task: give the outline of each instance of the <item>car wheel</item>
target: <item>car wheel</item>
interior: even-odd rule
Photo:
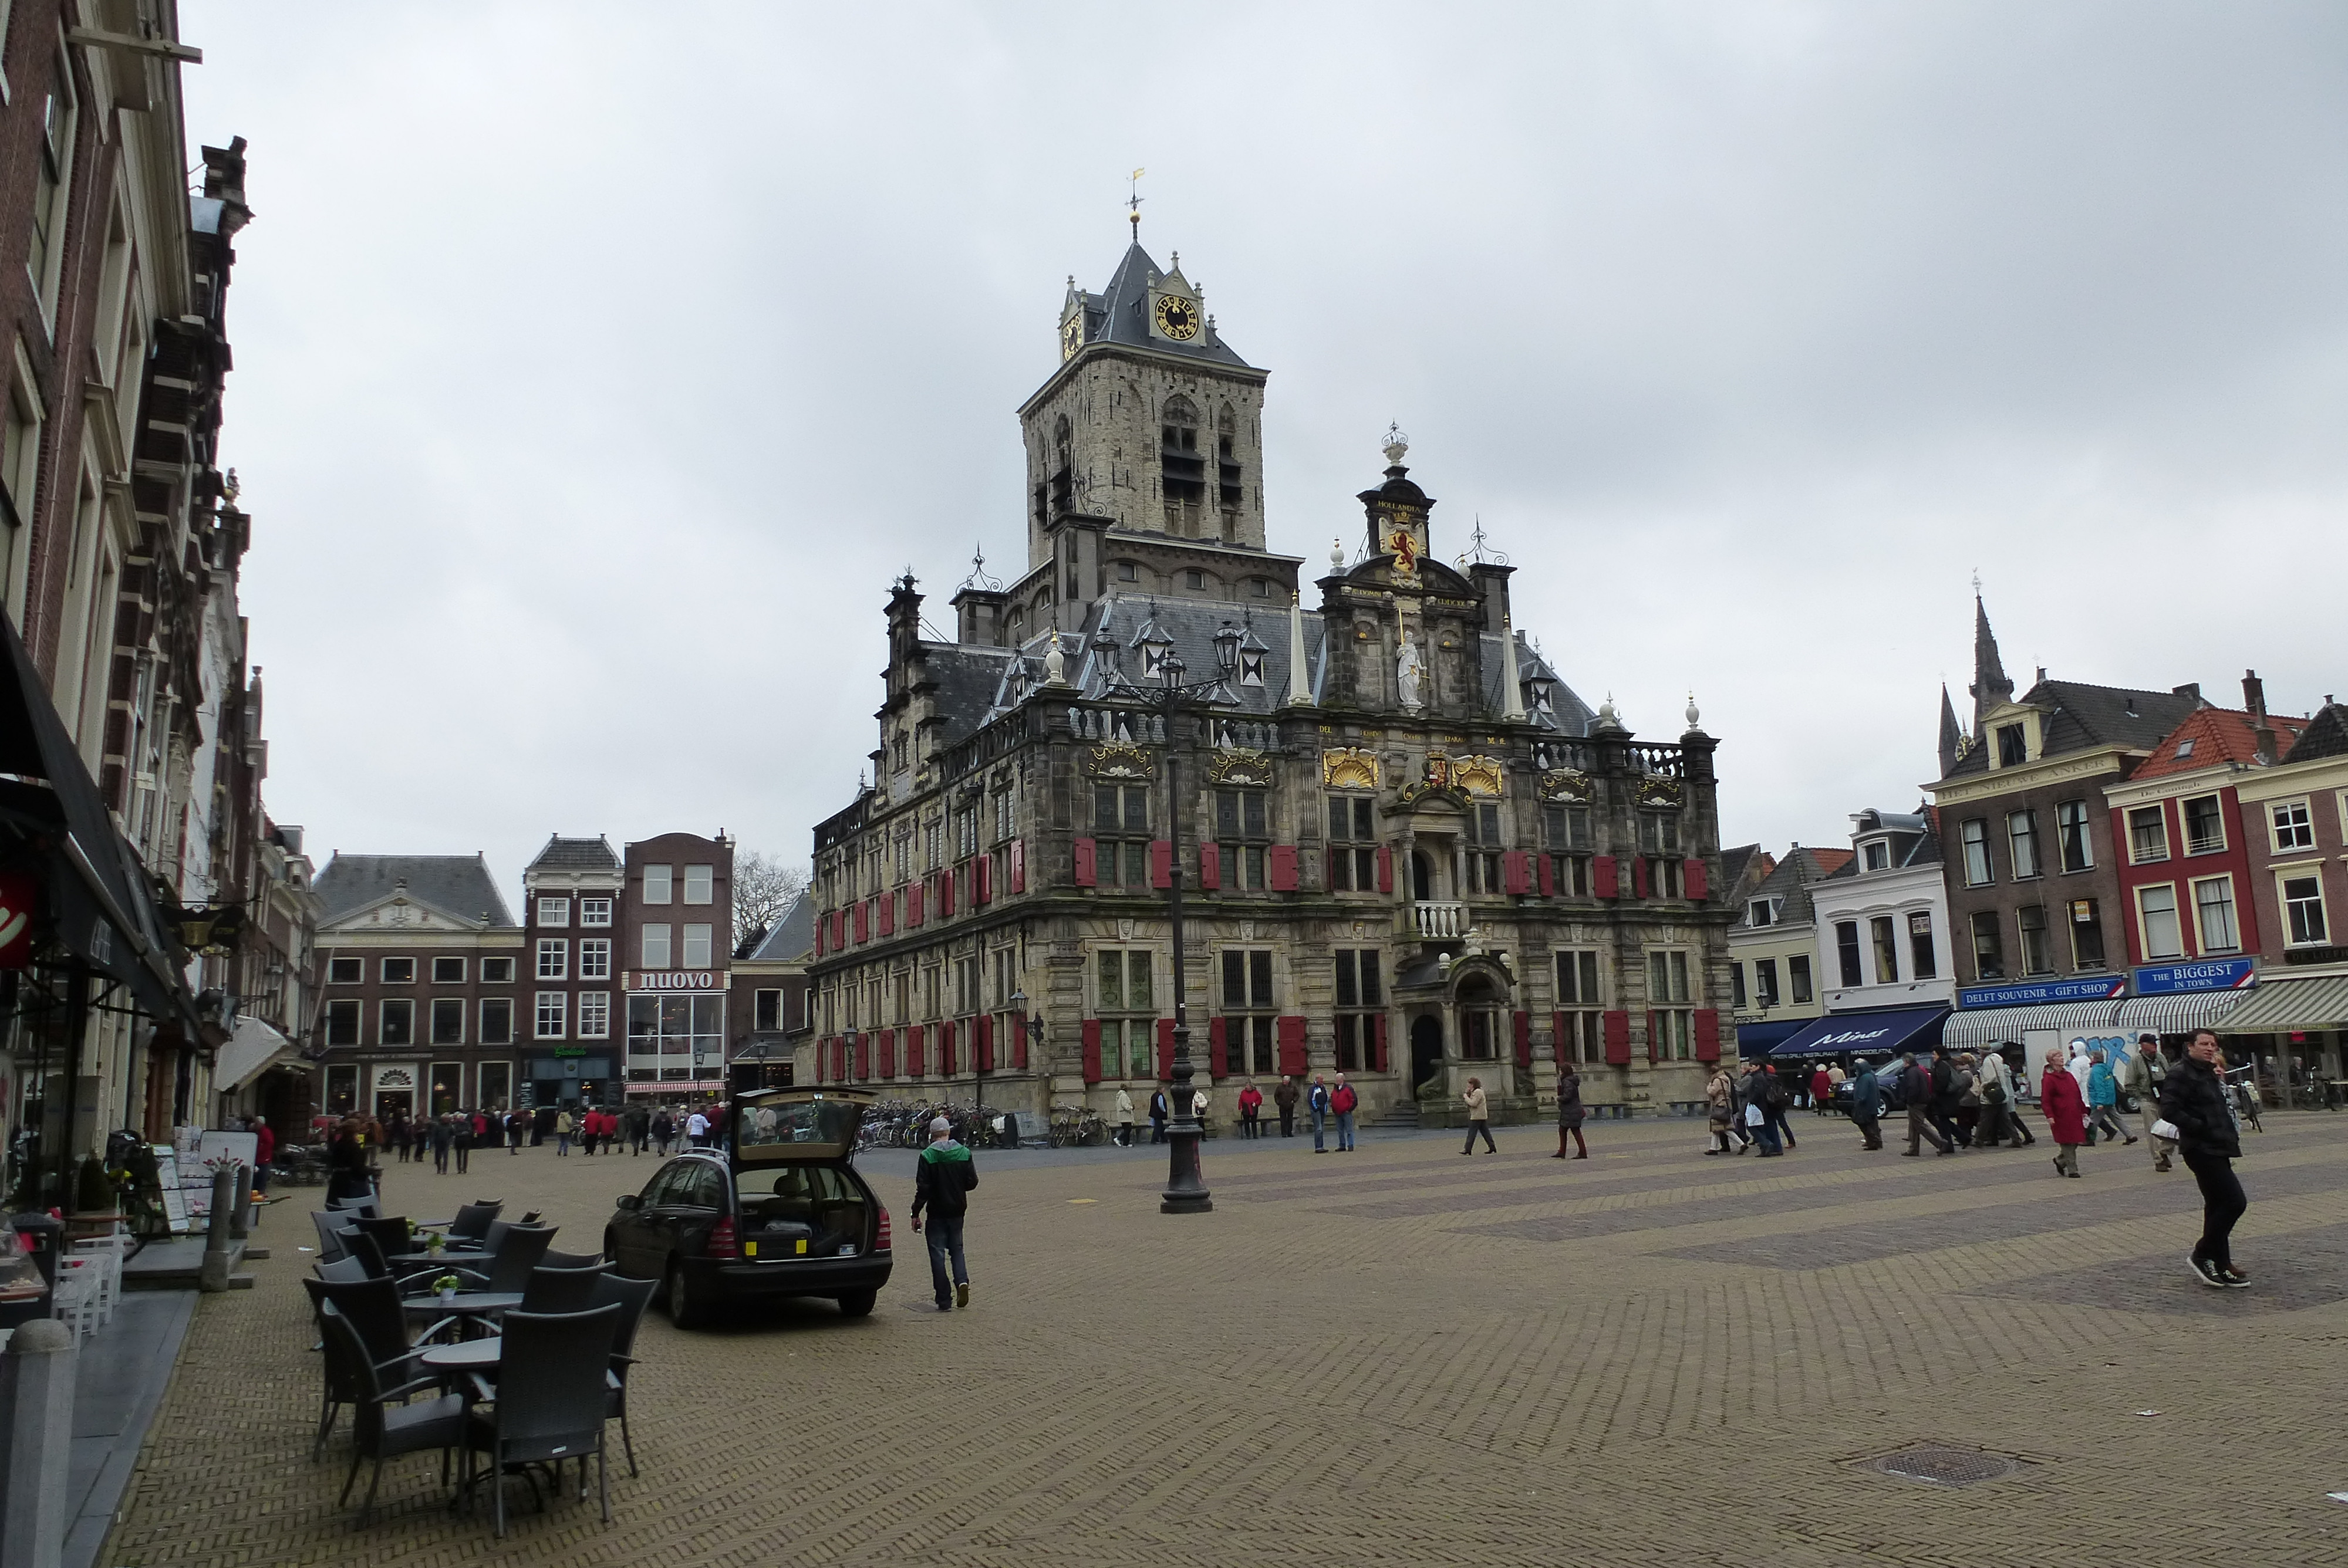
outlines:
[[[846,1294],[836,1298],[842,1317],[858,1317],[868,1316],[873,1311],[877,1302],[877,1291],[868,1289]]]
[[[706,1307],[690,1292],[682,1266],[673,1262],[666,1276],[664,1295],[666,1308],[673,1324],[681,1330],[702,1327],[707,1317]]]

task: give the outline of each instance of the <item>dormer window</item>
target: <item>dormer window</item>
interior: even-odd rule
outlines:
[[[1890,862],[1890,849],[1887,840],[1869,841],[1862,848],[1864,868],[1869,871],[1878,871],[1889,869]]]
[[[1782,898],[1766,897],[1753,899],[1749,905],[1748,925],[1756,927],[1776,925],[1782,904]]]
[[[2000,767],[2021,765],[2027,761],[2026,730],[2024,724],[2017,723],[1999,726],[1995,733]]]
[[[1264,684],[1264,659],[1262,653],[1242,651],[1240,659],[1240,682],[1242,686],[1262,688]]]

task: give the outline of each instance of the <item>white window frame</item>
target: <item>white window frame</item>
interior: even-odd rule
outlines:
[[[681,903],[687,905],[706,906],[714,903],[714,866],[706,865],[688,865],[683,868]]]
[[[407,985],[415,983],[415,960],[412,957],[383,958],[379,969],[380,983],[386,985]],[[391,971],[391,965],[401,963],[408,965],[408,971],[405,977],[395,979]]]
[[[2056,834],[2056,865],[2059,870],[2072,874],[2094,871],[2096,863],[2092,831],[2094,815],[2085,800],[2057,802],[2055,812]],[[2072,825],[2065,820],[2065,812],[2075,812],[2082,864],[2075,867],[2066,864],[2066,829]]]
[[[417,1045],[415,1023],[415,1002],[414,998],[384,998],[378,1004],[377,1045],[397,1049],[406,1049]],[[388,1019],[395,1008],[405,1009],[407,1040],[401,1041],[392,1041],[386,1038]]]
[[[672,966],[673,946],[673,927],[666,923],[647,923],[640,927],[640,968],[655,970],[669,969]]]
[[[2312,803],[2306,796],[2294,799],[2269,801],[2267,815],[2272,850],[2277,854],[2302,852],[2314,848]],[[2285,814],[2292,814],[2296,819],[2286,825]],[[2286,830],[2291,835],[2286,841]]]
[[[335,956],[328,958],[327,983],[331,985],[365,984],[365,958],[360,957]],[[348,976],[336,972],[344,966],[349,966],[352,971]]]
[[[580,899],[580,925],[583,927],[608,927],[613,925],[614,899],[608,896],[582,896]]]
[[[2322,866],[2319,860],[2272,868],[2277,901],[2280,934],[2286,948],[2312,948],[2333,945],[2333,924],[2329,916],[2328,895],[2323,886]],[[2291,899],[2288,892],[2289,883],[2302,878],[2311,880],[2314,884],[2316,910],[2322,926],[2322,933],[2315,939],[2296,939],[2291,933]]]
[[[559,1040],[564,1038],[567,1020],[569,991],[538,991],[534,998],[533,1019],[533,1038],[539,1040]]]
[[[436,985],[462,985],[466,982],[465,959],[462,955],[435,955],[432,959],[432,983]],[[453,976],[444,978],[439,971],[442,964],[454,964],[457,968]]]
[[[578,992],[577,1025],[576,1037],[582,1040],[602,1040],[609,1038],[612,992],[597,990]]]
[[[434,997],[427,1014],[427,1033],[434,1037],[424,1042],[430,1046],[454,1045],[460,1046],[467,1044],[465,1034],[468,1009],[463,1006],[463,998]],[[457,1006],[458,1037],[450,1041],[437,1039],[438,1020],[443,1003],[454,1002]]]
[[[1960,843],[1961,861],[1966,886],[1971,888],[1995,885],[1994,863],[1987,831],[1986,818],[1964,819],[1960,825]],[[1976,878],[1973,856],[1978,849],[1981,875]]]
[[[2240,952],[2240,910],[2230,874],[2194,878],[2192,882],[2194,928],[2198,952],[2201,954]],[[2222,942],[2212,942],[2203,918],[2204,904],[2200,890],[2212,885],[2225,887],[2224,906],[2233,928],[2228,939]]]
[[[541,980],[561,980],[568,978],[570,944],[566,938],[541,938],[536,942],[535,979]]]
[[[2179,831],[2184,856],[2190,856],[2224,853],[2230,845],[2225,819],[2223,795],[2213,791],[2178,799]],[[2202,801],[2209,801],[2216,808],[2216,841],[2207,845],[2197,844],[2192,838],[2190,807]]]
[[[568,895],[542,895],[535,899],[536,925],[546,927],[566,927],[570,925],[571,899]]]
[[[515,982],[515,968],[517,961],[512,956],[500,955],[482,958],[479,962],[479,984],[511,984]],[[490,969],[492,965],[504,965],[506,971],[501,978],[492,976]]]
[[[582,980],[608,980],[612,974],[613,939],[608,938],[583,938],[579,940],[577,978]]]
[[[518,1039],[513,1013],[513,999],[509,997],[481,999],[476,1016],[477,1037],[483,1045],[510,1045]],[[501,1005],[506,1009],[504,1040],[491,1040],[487,1020],[491,1008]]]
[[[686,924],[680,927],[677,956],[679,968],[685,969],[705,969],[712,967],[714,951],[713,927],[707,924]]]
[[[2034,809],[2025,808],[2005,813],[2005,825],[2008,836],[2009,858],[2014,881],[2036,879],[2044,874],[2044,858],[2036,828]],[[2024,870],[2024,847],[2026,844],[2030,868]]]
[[[2129,860],[2130,865],[2161,864],[2172,859],[2173,848],[2166,801],[2131,807],[2125,813]],[[2150,851],[2141,843],[2137,826],[2137,818],[2143,813],[2150,813],[2156,817],[2158,827],[2158,843],[2157,852]]]
[[[2174,882],[2139,885],[2134,889],[2132,902],[2137,924],[2138,948],[2148,964],[2184,958],[2184,917],[2178,903],[2178,884]],[[2167,914],[2175,936],[2173,951],[2157,951],[2150,940],[2150,917],[2155,912],[2147,906],[2147,895],[2165,893],[2169,900]]]
[[[674,899],[674,867],[668,864],[647,864],[643,868],[641,882],[641,901],[647,905],[669,905]]]

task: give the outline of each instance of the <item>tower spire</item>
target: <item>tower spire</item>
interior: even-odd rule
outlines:
[[[1939,735],[1939,756],[1941,777],[1946,778],[1953,772],[1963,739],[1963,733],[1959,725],[1946,682],[1941,685],[1941,704]]]
[[[1997,643],[1978,589],[1979,579],[1976,575],[1975,672],[1969,692],[1974,702],[1972,733],[1977,737],[1984,733],[1983,719],[1990,710],[2013,700],[2015,686],[2003,671]]]

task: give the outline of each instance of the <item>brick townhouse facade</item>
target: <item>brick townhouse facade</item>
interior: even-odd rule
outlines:
[[[1177,866],[1187,890],[1186,969],[1179,984],[1218,1116],[1246,1081],[1344,1071],[1376,1115],[1447,1119],[1468,1076],[1481,1077],[1502,1116],[1532,1115],[1563,1055],[1582,1062],[1589,1101],[1626,1109],[1698,1100],[1729,993],[1712,739],[1695,723],[1673,744],[1640,742],[1608,702],[1593,713],[1513,622],[1509,567],[1483,554],[1447,566],[1398,433],[1389,433],[1385,476],[1359,496],[1365,528],[1351,556],[1341,543],[1304,605],[1297,558],[1268,551],[1261,490],[1261,371],[1228,347],[1179,267],[1164,272],[1135,243],[1101,294],[1071,288],[1062,316],[1061,364],[1020,411],[1031,480],[1027,569],[1007,585],[975,573],[953,597],[955,640],[928,639],[910,573],[886,605],[887,661],[870,784],[814,833],[813,1067],[816,1076],[1035,1112],[1165,1082],[1173,1064],[1176,992],[1169,901]],[[1207,689],[1202,711],[1168,712],[1158,697],[1171,674]]]

